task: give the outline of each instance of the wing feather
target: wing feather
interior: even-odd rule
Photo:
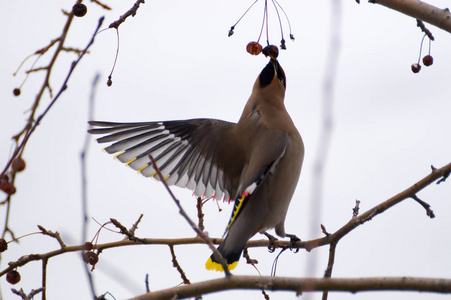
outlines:
[[[223,134],[237,125],[233,123],[211,119],[191,119],[193,120],[159,122],[125,123],[103,122],[93,121],[89,122],[93,127],[88,131],[93,134],[104,135],[96,140],[100,143],[111,143],[104,150],[110,154],[116,154],[115,158],[145,176],[160,180],[150,161],[149,154],[153,156],[168,184],[189,188],[194,191],[196,196],[215,197],[216,199],[227,198],[235,194],[238,187],[231,184],[229,179],[236,175],[236,170],[241,170],[243,166],[239,165],[230,168],[227,164],[220,162],[224,155],[228,157],[233,156],[235,142],[229,138],[227,145],[222,140]]]

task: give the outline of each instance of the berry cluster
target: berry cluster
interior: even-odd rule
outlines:
[[[249,42],[246,48],[247,52],[253,55],[257,55],[263,51],[265,55],[275,58],[278,54],[278,50],[276,46],[271,46],[269,42],[269,37],[268,8],[268,0],[264,0],[265,4],[263,16],[263,20],[259,36],[256,42]],[[288,17],[281,5],[275,0],[271,0],[278,18],[280,28],[281,32],[281,43],[280,48],[285,51],[286,47],[286,42],[284,38],[283,33],[282,22],[280,17],[279,10],[281,10],[285,16],[289,26],[290,33],[289,35],[291,40],[295,39],[293,34],[291,32],[291,25],[289,21]],[[264,29],[266,24],[266,33],[267,45],[268,45],[265,49],[269,47],[275,47],[277,50],[277,54],[273,57],[274,53],[266,54],[259,43],[261,37]],[[256,0],[230,29],[228,33],[229,38],[234,34],[235,27],[247,13],[258,0]]]
[[[15,270],[11,270],[6,274],[6,278],[7,282],[13,285],[17,284],[21,279],[20,273]],[[7,250],[8,248],[8,244],[4,238],[1,238],[0,241],[0,252],[3,252]]]
[[[422,61],[424,65],[428,67],[432,65],[433,63],[433,58],[430,54],[431,48],[431,37],[430,39],[429,35],[425,34],[422,39],[420,47],[420,52],[418,60],[418,62],[411,65],[411,69],[413,73],[418,73],[421,69],[420,60],[421,62],[421,53],[424,40],[424,39],[427,35],[429,38],[429,51],[427,55],[423,57]]]
[[[5,173],[0,179],[0,190],[1,190],[7,194],[10,195],[14,194],[16,192],[16,188],[10,180],[9,176]],[[21,158],[16,157],[12,162],[11,166],[12,170],[12,172],[21,172],[25,169],[26,165],[25,161]]]
[[[268,56],[273,59],[277,59],[279,50],[277,46],[273,45],[269,45],[266,47],[262,49],[262,46],[257,42],[249,42],[246,48],[246,51],[252,55],[258,55],[262,52],[267,58]]]

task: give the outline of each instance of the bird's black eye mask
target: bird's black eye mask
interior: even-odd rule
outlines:
[[[262,71],[260,74],[259,78],[259,82],[261,87],[265,87],[271,83],[275,75],[277,73],[277,77],[282,84],[286,87],[286,79],[285,74],[282,68],[279,64],[277,60],[272,60],[271,58],[271,60]]]

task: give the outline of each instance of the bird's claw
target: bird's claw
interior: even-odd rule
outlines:
[[[289,248],[290,250],[295,252],[296,254],[299,250],[299,248],[295,247],[296,242],[301,241],[302,240],[295,235],[293,234],[286,234],[286,236],[290,238]]]
[[[262,233],[268,238],[269,242],[268,246],[268,250],[271,254],[272,253],[276,250],[275,241],[279,240],[275,237],[266,232]]]

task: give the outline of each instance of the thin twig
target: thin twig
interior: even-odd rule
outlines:
[[[87,241],[88,222],[89,220],[88,205],[87,182],[88,173],[87,170],[87,158],[89,151],[89,147],[91,139],[89,134],[86,131],[84,143],[82,150],[80,154],[81,166],[82,197],[82,234],[81,241]],[[95,96],[97,89],[98,84],[100,77],[100,73],[96,73],[91,85],[91,89],[90,94],[88,108],[88,120],[94,119],[94,108]],[[93,299],[96,295],[95,286],[92,278],[93,274],[89,269],[88,264],[85,263],[83,259],[83,252],[81,252],[81,262],[85,271],[89,284],[92,297]]]
[[[203,231],[205,230],[204,223],[204,215],[202,210],[203,206],[203,202],[201,197],[198,197],[197,200],[197,204],[196,206],[197,210],[198,222],[198,226],[201,231]]]
[[[423,21],[417,19],[417,27],[421,27],[419,28],[427,35],[430,40],[434,41],[434,37],[429,29],[427,29],[423,22]]]
[[[103,8],[103,9],[108,10],[112,10],[110,9],[112,8],[107,5],[97,0],[91,0],[91,2],[96,4]]]
[[[27,296],[25,293],[22,288],[18,291],[15,289],[11,289],[12,292],[17,295],[21,296],[23,300],[29,300],[33,299],[33,297],[39,293],[44,291],[44,288],[41,287],[41,288],[35,290],[33,289]]]
[[[331,242],[329,246],[329,254],[328,265],[324,275],[324,278],[330,278],[332,273],[333,265],[334,264],[336,245],[338,245],[334,242]],[[322,300],[327,300],[328,296],[328,290],[325,290],[323,291]]]
[[[145,279],[145,281],[146,293],[150,293],[149,280],[149,274],[146,274]]]
[[[175,254],[174,247],[173,245],[169,245],[170,250],[172,258],[173,267],[176,268],[178,272],[179,272],[184,284],[191,284],[190,280],[187,278],[185,273],[178,262]]]
[[[138,219],[129,230],[132,235],[134,235],[137,228],[143,217],[143,215],[142,213]]]
[[[42,262],[42,300],[46,300],[46,285],[47,271],[47,267],[48,259],[43,259]]]
[[[60,246],[63,250],[66,246],[61,237],[58,231],[54,232],[46,230],[43,226],[39,225],[36,226],[41,230],[42,234],[47,235],[56,239],[60,245]]]
[[[112,218],[110,218],[111,223],[119,229],[120,229],[121,233],[125,235],[126,235],[129,240],[142,243],[143,241],[143,239],[137,237],[129,230],[118,221],[116,219]],[[141,219],[142,215],[141,215],[137,222],[139,222]]]
[[[361,201],[357,200],[356,199],[356,204],[354,208],[353,209],[353,218],[357,217],[359,214],[360,205]]]
[[[336,76],[340,59],[341,39],[342,0],[334,0],[332,3],[328,53],[322,86],[322,97],[321,128],[314,165],[310,199],[310,222],[309,227],[310,236],[317,236],[317,227],[320,222],[322,209],[325,177],[333,130],[334,90],[337,76]],[[305,274],[308,276],[313,276],[317,268],[318,260],[318,255],[316,251],[310,255],[305,268]]]
[[[420,199],[419,199],[415,194],[410,197],[413,199],[421,205],[426,211],[427,217],[428,215],[431,219],[436,217],[434,213],[431,209],[429,204],[425,202]]]
[[[131,8],[125,13],[119,17],[119,19],[113,22],[109,25],[109,28],[115,28],[117,29],[127,18],[131,16],[133,17],[136,15],[137,11],[138,10],[141,3],[143,4],[146,2],[143,0],[137,0],[133,6],[132,8]]]

